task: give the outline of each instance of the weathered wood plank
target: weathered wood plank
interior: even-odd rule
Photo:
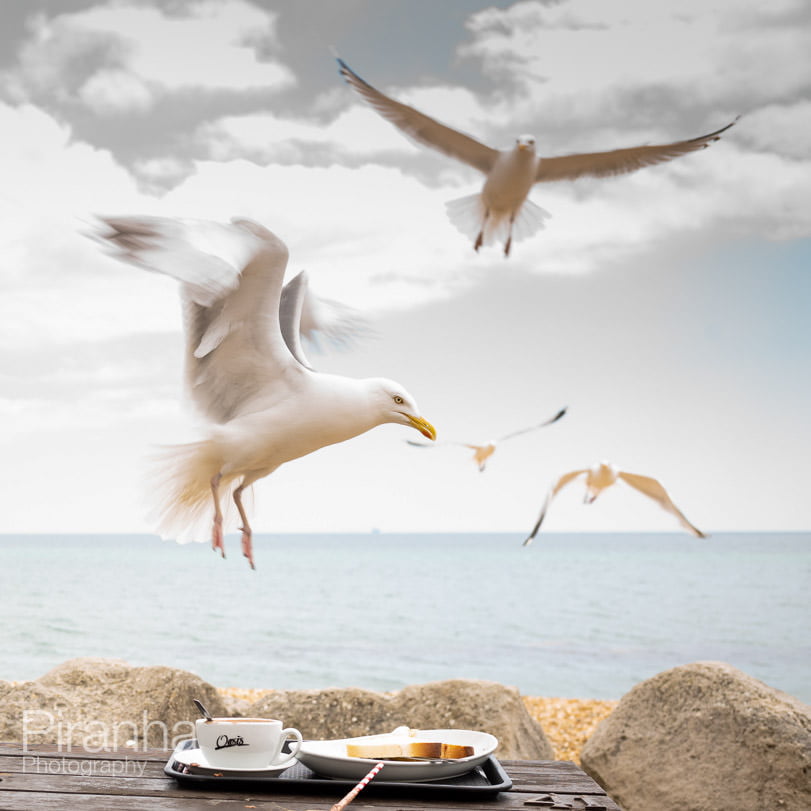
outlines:
[[[246,794],[238,798],[189,796],[171,797],[132,795],[110,795],[42,792],[7,792],[0,789],[0,807],[5,811],[62,811],[73,808],[89,811],[198,811],[253,808],[259,811],[327,811],[336,800],[316,797],[277,798],[265,798]],[[506,793],[494,801],[428,803],[421,801],[382,800],[378,797],[364,802],[361,795],[351,805],[353,811],[438,811],[529,811],[545,807],[554,810],[551,806],[526,806],[527,795]],[[581,811],[589,807],[578,803],[568,806],[574,811]],[[622,811],[613,803],[605,807],[610,811]],[[600,798],[592,798],[599,808]]]
[[[122,778],[135,776],[165,779],[163,770],[166,761],[140,760],[136,758],[127,761],[119,759],[114,760],[73,758],[64,758],[60,755],[29,754],[25,756],[16,756],[0,755],[0,773],[31,773],[70,774],[80,770],[84,765],[86,773],[93,774],[99,771],[104,763],[110,763],[108,774],[117,774]],[[131,765],[126,769],[127,763],[137,764],[135,768]]]
[[[116,780],[138,778],[166,781],[163,771],[165,761],[154,761],[131,758],[104,759],[98,758],[83,759],[58,755],[36,754],[29,753],[23,756],[0,756],[0,773],[31,775],[81,775],[94,779],[104,778]],[[515,791],[537,792],[548,791],[566,794],[582,793],[599,794],[604,792],[593,780],[571,763],[549,761],[541,763],[532,768],[523,763],[507,761],[505,767],[512,780]]]
[[[329,809],[329,804],[310,806],[303,802],[286,805],[282,805],[275,801],[253,800],[228,800],[206,799],[191,797],[184,798],[138,797],[114,797],[99,795],[86,795],[26,792],[4,792],[0,789],[0,807],[5,811],[64,811],[68,809],[80,809],[84,811],[173,811],[206,811],[211,808],[219,811],[242,810],[251,805],[259,811],[307,811],[311,808],[317,811]],[[352,811],[363,811],[357,807]]]
[[[2,776],[0,787],[3,791],[93,794],[109,796],[176,797],[193,797],[215,799],[238,799],[248,796],[285,802],[292,802],[307,798],[329,797],[333,804],[349,790],[346,785],[315,785],[306,790],[283,785],[285,781],[279,781],[267,786],[255,783],[217,785],[215,780],[188,786],[179,785],[173,778],[164,776],[162,780],[133,777],[128,778],[74,774],[38,774],[8,773]],[[365,790],[367,797],[374,797],[374,802],[381,805],[395,804],[411,807],[422,807],[433,802],[457,807],[476,807],[483,802],[487,808],[491,804],[489,800],[480,798],[475,806],[470,806],[470,795],[465,795],[465,799],[457,800],[449,795],[421,794],[418,788],[395,793],[384,793],[370,789]]]
[[[512,780],[514,790],[529,792],[538,792],[549,791],[565,794],[585,793],[598,795],[606,793],[595,781],[572,762],[568,761],[503,761],[502,764]]]
[[[84,750],[79,747],[65,748],[53,744],[29,745],[24,750],[21,744],[11,743],[0,743],[0,756],[19,757],[34,755],[71,758],[111,760],[120,759],[138,759],[165,763],[170,755],[170,750],[156,749],[139,750],[134,749],[103,750],[98,752]]]

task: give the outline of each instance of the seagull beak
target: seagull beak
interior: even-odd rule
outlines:
[[[436,440],[437,432],[433,425],[423,418],[409,414],[405,414],[405,415],[413,427],[417,429],[422,435],[431,440]]]
[[[527,149],[527,144],[523,143],[518,143],[517,146],[520,151],[523,151]]]

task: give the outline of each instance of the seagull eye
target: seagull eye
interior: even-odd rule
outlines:
[[[398,395],[393,395],[393,399],[396,404],[403,404],[404,400],[402,396]]]

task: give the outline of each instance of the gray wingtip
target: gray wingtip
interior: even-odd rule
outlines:
[[[334,56],[339,66],[339,74],[345,77],[347,73],[353,73],[353,72],[346,62],[343,60],[337,52],[335,52]]]
[[[303,269],[290,279],[285,286],[293,290],[303,285],[308,285],[309,280],[309,276],[305,268]]]

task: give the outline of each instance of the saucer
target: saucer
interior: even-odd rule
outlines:
[[[196,739],[190,739],[180,743],[172,754],[171,761],[175,770],[179,771],[184,767],[196,773],[210,773],[214,772],[232,775],[236,774],[266,777],[275,777],[298,762],[296,757],[291,757],[280,763],[258,768],[254,767],[248,768],[215,766],[209,763],[205,753],[198,745]]]

